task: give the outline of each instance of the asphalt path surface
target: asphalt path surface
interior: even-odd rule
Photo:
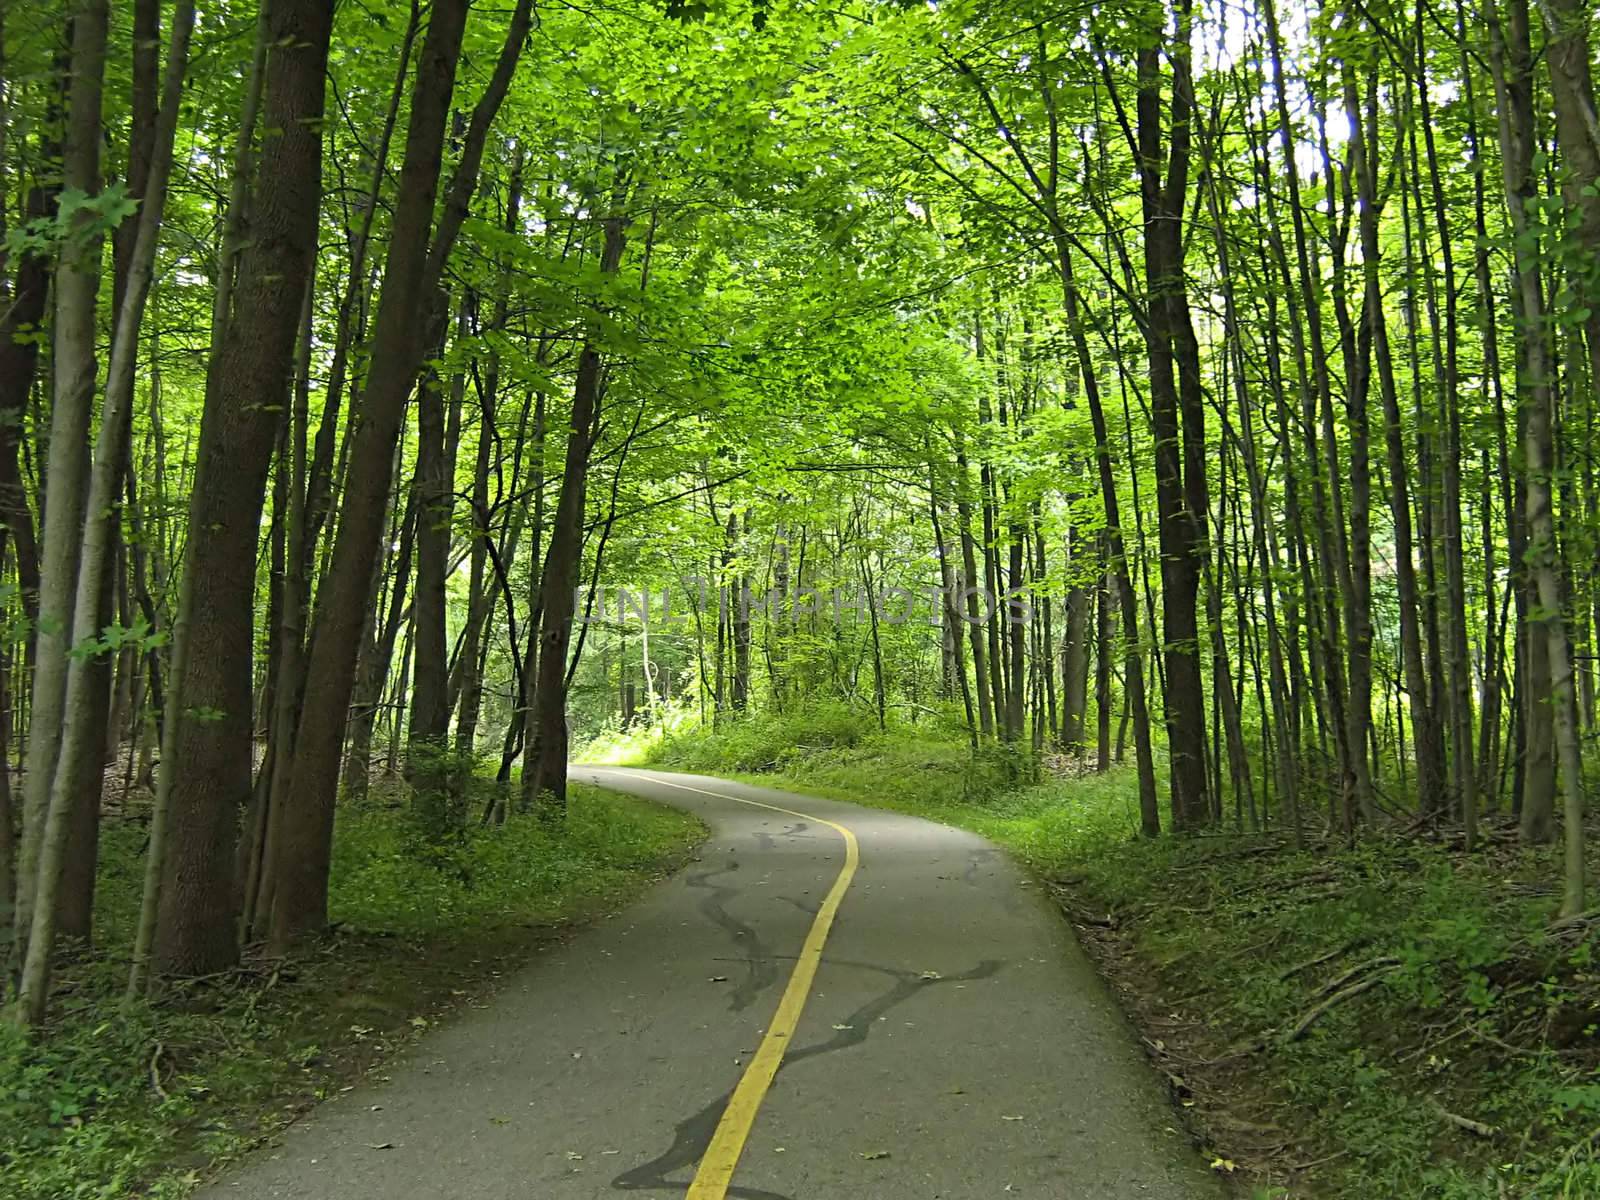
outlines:
[[[916,818],[700,776],[575,765],[571,777],[677,806],[698,815],[712,830],[696,861],[631,908],[540,955],[487,1003],[425,1037],[379,1079],[329,1101],[203,1192],[204,1199],[433,1200],[595,1200],[624,1193],[703,1200],[914,1200],[1016,1196],[1079,1200],[1186,1200],[1223,1194],[1188,1145],[1135,1038],[1058,912],[999,850],[976,836]]]

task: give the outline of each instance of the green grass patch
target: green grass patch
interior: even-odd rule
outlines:
[[[247,959],[236,972],[171,990],[156,1003],[124,1013],[116,1003],[127,967],[125,956],[67,954],[50,1026],[31,1042],[0,1022],[0,1195],[17,1200],[90,1200],[181,1196],[223,1163],[258,1142],[465,1003],[482,996],[560,930],[616,909],[683,860],[704,833],[699,821],[637,798],[574,786],[567,821],[557,829],[530,818],[514,818],[500,829],[470,829],[445,844],[422,845],[396,787],[375,786],[371,802],[339,811],[330,898],[334,932],[289,960]],[[110,818],[104,826],[97,939],[105,947],[127,946],[135,913],[145,830],[137,821]]]
[[[1559,868],[1553,848],[1522,848],[1510,828],[1491,824],[1488,847],[1470,858],[1441,841],[1374,835],[1353,847],[1320,838],[1298,853],[1280,836],[1236,832],[1149,841],[1138,837],[1136,779],[1131,768],[1017,784],[1013,765],[993,752],[974,757],[955,730],[934,725],[878,731],[859,719],[850,732],[836,713],[730,723],[714,736],[679,735],[635,748],[657,766],[729,775],[901,811],[974,830],[1003,845],[1044,879],[1079,923],[1086,945],[1118,990],[1211,1161],[1258,1196],[1581,1197],[1600,1195],[1600,976],[1594,964],[1596,926],[1551,927]]]

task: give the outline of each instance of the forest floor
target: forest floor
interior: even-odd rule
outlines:
[[[497,831],[467,834],[447,851],[419,852],[397,784],[376,780],[368,803],[340,810],[330,901],[335,926],[328,937],[289,960],[249,957],[234,971],[169,992],[154,1003],[125,1013],[118,1002],[127,967],[126,955],[70,957],[63,965],[55,1010],[45,1036],[29,1043],[0,1022],[0,1194],[15,1200],[181,1196],[251,1147],[279,1133],[318,1102],[383,1069],[396,1051],[456,1011],[483,1006],[506,974],[578,926],[621,908],[686,860],[705,834],[700,822],[676,810],[588,787],[574,788],[568,822],[558,835],[533,820],[514,820]],[[103,947],[128,945],[136,916],[146,808],[136,795],[103,822],[96,939]]]
[[[1282,831],[1141,840],[1132,770],[1095,775],[1059,760],[1038,784],[1016,783],[1014,766],[993,752],[974,759],[958,732],[925,726],[877,732],[869,716],[821,708],[789,719],[752,720],[715,733],[616,742],[609,756],[740,777],[916,814],[975,831],[1002,845],[1047,883],[1127,1010],[1208,1162],[1237,1179],[1244,1195],[1278,1198],[1365,1195],[1443,1198],[1600,1196],[1600,977],[1594,964],[1596,921],[1552,925],[1560,870],[1552,849],[1520,847],[1514,829],[1491,820],[1479,854],[1416,831],[1368,837],[1352,847],[1308,830],[1307,847],[1296,852]]]

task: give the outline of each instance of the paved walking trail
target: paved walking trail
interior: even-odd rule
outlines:
[[[1222,1195],[1183,1139],[1134,1038],[1058,913],[993,846],[970,834],[906,816],[699,776],[575,765],[572,778],[674,804],[703,818],[713,831],[698,860],[632,908],[552,949],[508,982],[490,1003],[426,1037],[378,1082],[333,1099],[203,1193],[205,1200],[592,1200],[624,1194],[709,1200],[931,1200],[1021,1196],[1067,1200],[1188,1200]]]

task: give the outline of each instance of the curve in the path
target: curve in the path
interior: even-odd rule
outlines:
[[[203,1194],[207,1199],[450,1200],[597,1200],[619,1194],[748,1200],[889,1200],[1029,1196],[1066,1200],[1188,1200],[1221,1194],[1185,1142],[1131,1033],[1059,915],[995,847],[970,834],[906,816],[698,776],[577,766],[572,777],[686,808],[711,826],[700,860],[622,915],[579,933],[515,976],[492,1001],[427,1037],[387,1074],[329,1103]],[[797,1020],[740,1135],[726,1178],[704,1171],[735,1096],[748,1082],[815,940],[815,971],[798,996]],[[846,866],[846,840],[827,825],[849,830],[860,846],[859,868],[838,894],[832,923],[817,942],[818,922]]]

